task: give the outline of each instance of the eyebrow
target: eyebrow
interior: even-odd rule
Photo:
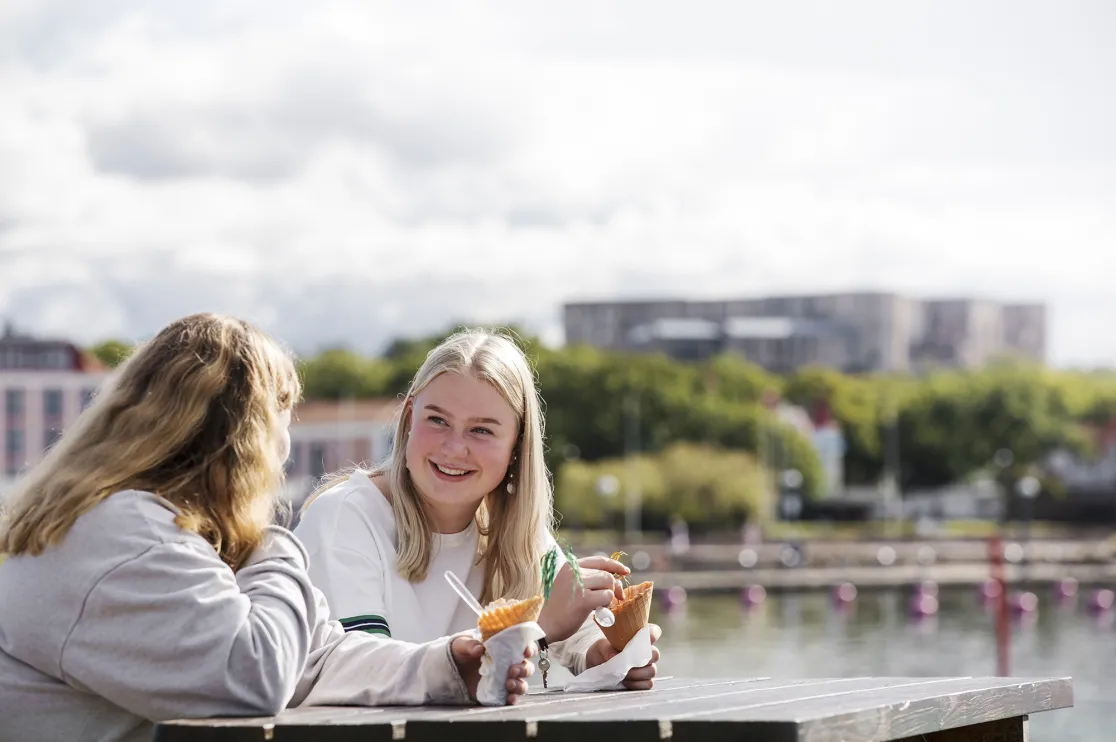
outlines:
[[[447,411],[433,404],[427,404],[424,408],[438,413],[447,417],[453,417],[453,415]],[[491,418],[481,417],[483,418],[472,418],[473,422],[497,425],[503,424],[498,420]]]

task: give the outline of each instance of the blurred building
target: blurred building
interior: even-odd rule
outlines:
[[[25,468],[38,462],[46,451],[78,416],[111,373],[91,355],[68,341],[35,338],[18,332],[9,324],[5,324],[0,339],[0,411],[3,423],[2,434],[3,444],[0,450],[0,491]]]
[[[296,406],[290,429],[291,439],[291,455],[287,463],[287,487],[286,498],[297,506],[309,494],[324,475],[357,465],[384,459],[392,449],[393,418],[400,404],[399,399],[386,399],[325,401],[312,399]]]
[[[972,299],[944,300],[919,300],[884,291],[810,296],[790,296],[718,301],[631,301],[567,303],[564,307],[565,342],[622,351],[661,352],[682,360],[700,360],[722,352],[738,353],[772,372],[787,372],[806,365],[819,365],[846,371],[903,371],[925,366],[977,367],[1002,356],[1016,356],[1043,363],[1046,355],[1046,313],[1044,305],[1012,305]]]

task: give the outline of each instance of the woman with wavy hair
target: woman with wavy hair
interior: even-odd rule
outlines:
[[[0,523],[0,551],[8,553],[0,577],[0,739],[150,740],[153,721],[175,718],[274,714],[292,705],[466,703],[475,695],[482,645],[461,636],[417,645],[343,631],[308,578],[306,552],[289,531],[271,524],[290,444],[288,425],[301,388],[292,360],[274,341],[244,321],[204,313],[175,321],[132,355],[114,379],[40,463],[15,485]],[[531,665],[525,662],[509,671],[510,699],[525,692]]]
[[[306,500],[296,532],[310,554],[310,577],[326,596],[346,630],[380,634],[412,641],[427,641],[475,626],[476,618],[443,578],[451,570],[484,604],[496,598],[524,598],[543,594],[541,560],[558,546],[552,536],[554,495],[544,461],[544,423],[534,374],[525,355],[510,337],[481,330],[465,330],[450,337],[430,352],[417,373],[395,419],[392,454],[380,464],[332,475]],[[566,563],[558,573],[538,621],[546,636],[541,647],[576,675],[616,654],[589,615],[623,593],[615,575],[629,573],[623,564],[600,556],[578,560],[583,586],[575,589],[573,570]],[[625,682],[628,688],[651,688],[659,651],[654,647],[649,665],[631,670]]]

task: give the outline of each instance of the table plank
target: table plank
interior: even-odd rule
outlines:
[[[317,740],[335,742],[351,740],[424,742],[438,740],[585,742],[588,735],[610,742],[670,740],[674,742],[736,742],[745,738],[751,742],[882,742],[1023,717],[1036,712],[1073,706],[1072,681],[1068,678],[899,678],[750,679],[710,680],[668,679],[649,691],[620,691],[589,693],[533,692],[512,707],[322,707],[288,710],[274,718],[176,721],[157,725],[155,739],[161,742],[264,740]]]

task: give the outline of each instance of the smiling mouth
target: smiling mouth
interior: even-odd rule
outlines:
[[[474,470],[460,469],[441,465],[434,462],[430,462],[431,466],[442,479],[458,480],[462,479],[474,473]]]

